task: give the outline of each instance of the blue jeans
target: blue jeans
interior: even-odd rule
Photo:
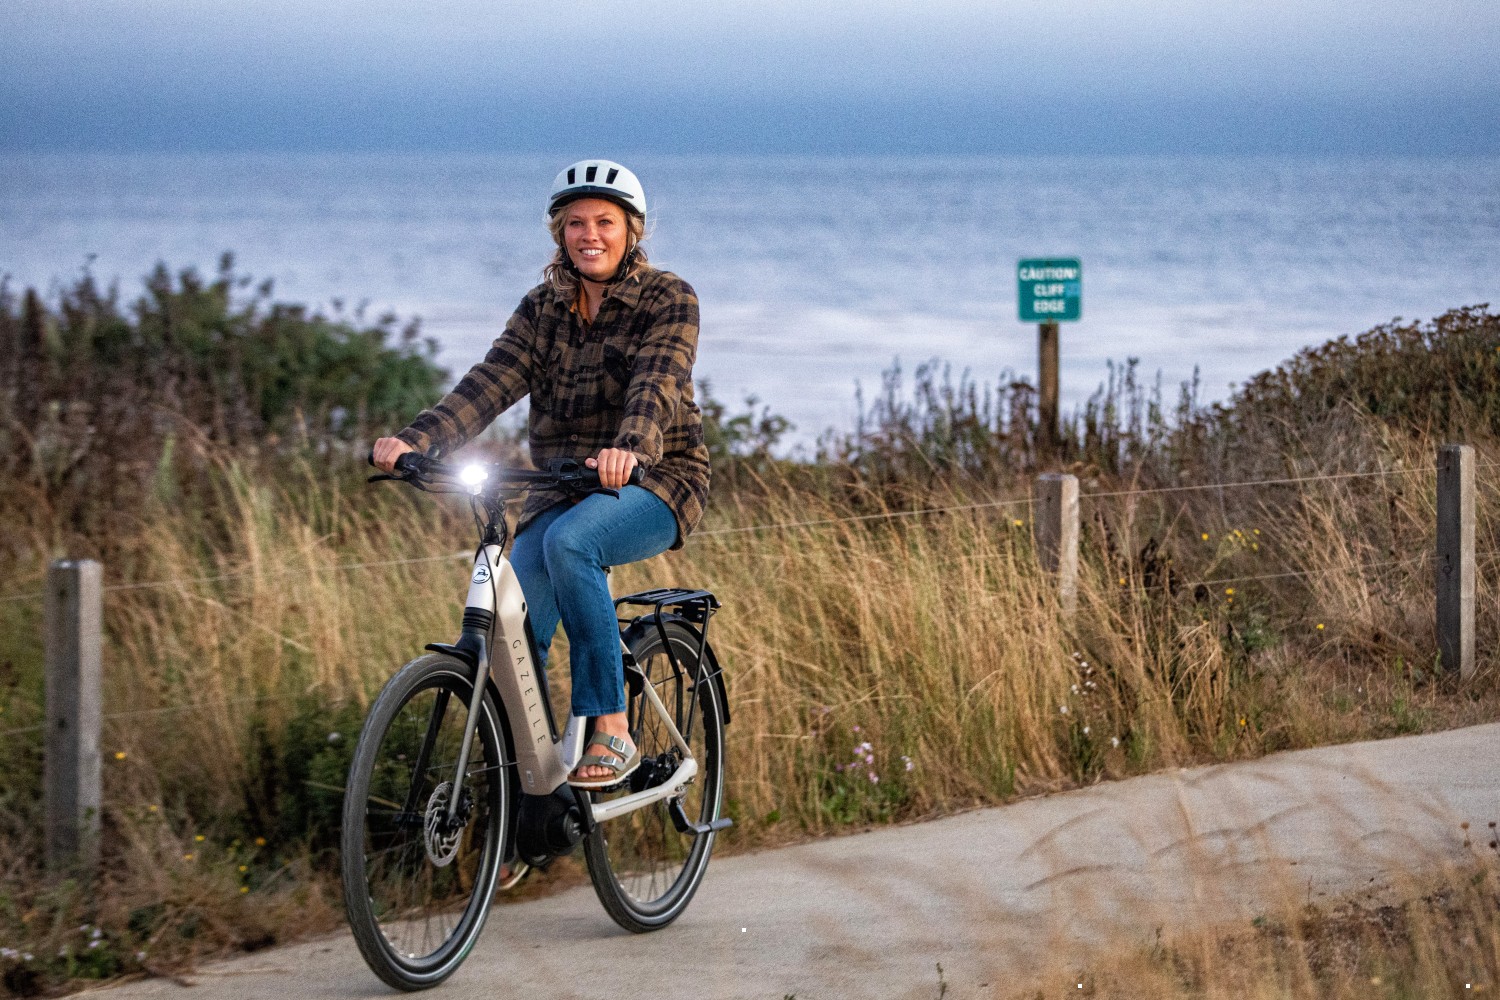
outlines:
[[[560,619],[570,642],[572,687],[571,710],[574,716],[593,717],[625,711],[623,670],[618,625],[604,567],[642,560],[667,550],[677,538],[676,518],[665,502],[643,487],[625,486],[617,498],[595,493],[574,504],[560,503],[541,514],[516,538],[510,558],[528,604],[528,611],[542,664],[545,668],[551,641]]]

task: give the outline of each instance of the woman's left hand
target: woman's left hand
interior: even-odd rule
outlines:
[[[631,471],[638,465],[638,459],[634,452],[628,450],[615,448],[606,448],[601,451],[596,458],[587,459],[585,465],[599,471],[601,485],[610,489],[619,489],[627,484]]]

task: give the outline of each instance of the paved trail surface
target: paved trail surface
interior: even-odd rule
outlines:
[[[432,996],[452,1000],[522,997],[674,1000],[678,998],[936,998],[940,962],[950,998],[1006,994],[1105,940],[1149,941],[1155,932],[1249,917],[1289,900],[1321,899],[1388,885],[1488,852],[1489,821],[1500,820],[1500,723],[1444,733],[1276,755],[1260,761],[1173,771],[927,822],[715,861],[687,914],[663,932],[637,937],[616,929],[586,886],[537,901],[498,907],[467,964]],[[367,971],[347,934],[203,967],[190,989],[159,979],[131,983],[110,991],[112,998],[159,997],[240,1000],[394,996]],[[1464,821],[1474,829],[1474,847],[1464,847]]]

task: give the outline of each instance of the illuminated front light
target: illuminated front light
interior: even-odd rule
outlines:
[[[483,465],[472,464],[463,468],[460,473],[460,481],[469,487],[477,486],[489,478],[489,472]]]

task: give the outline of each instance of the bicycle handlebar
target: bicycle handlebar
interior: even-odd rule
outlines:
[[[474,463],[473,466],[483,470],[481,492],[492,493],[505,489],[559,488],[569,493],[614,492],[601,484],[598,471],[571,460],[559,460],[548,470],[513,469],[486,463]],[[372,481],[391,479],[403,481],[417,488],[428,489],[430,485],[457,486],[465,483],[464,469],[412,451],[401,454],[394,463],[394,474],[372,477]],[[642,470],[639,465],[631,470],[627,485],[640,485]],[[374,465],[373,451],[367,455],[368,464]]]

